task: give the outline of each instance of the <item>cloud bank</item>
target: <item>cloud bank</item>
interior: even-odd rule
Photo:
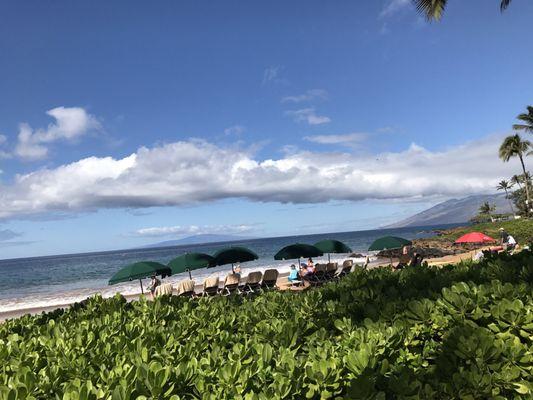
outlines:
[[[180,235],[218,234],[216,233],[233,234],[240,234],[250,232],[255,228],[255,226],[242,224],[243,225],[213,225],[197,226],[197,225],[156,227],[143,228],[136,231],[133,235],[143,237],[163,237],[170,236],[174,237]]]
[[[365,133],[361,133],[354,132],[354,133],[344,134],[322,135],[305,136],[304,139],[310,142],[327,145],[342,145],[350,147],[356,147],[362,144],[369,136]]]
[[[293,203],[317,203],[332,200],[395,199],[412,199],[421,196],[464,196],[469,194],[491,191],[499,180],[519,171],[518,164],[500,162],[496,154],[501,136],[493,136],[437,152],[427,150],[413,143],[407,150],[363,157],[347,153],[330,153],[301,151],[276,159],[257,159],[252,151],[221,147],[204,141],[192,140],[165,144],[151,148],[143,147],[136,152],[121,159],[91,157],[50,169],[44,168],[27,174],[17,175],[11,184],[0,184],[0,218],[22,217],[45,213],[65,213],[96,210],[102,208],[138,208],[158,206],[178,206],[231,198],[243,198],[251,201]]]

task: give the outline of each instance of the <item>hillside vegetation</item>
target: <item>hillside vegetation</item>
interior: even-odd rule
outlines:
[[[176,297],[164,297],[152,302],[144,300],[128,303],[120,296],[106,300],[94,297],[65,311],[60,310],[39,316],[27,316],[0,324],[0,398],[15,399],[203,399],[310,399],[347,398],[351,399],[530,398],[533,394],[533,253],[525,251],[514,256],[502,255],[478,264],[464,263],[456,266],[408,268],[398,273],[388,269],[358,270],[337,282],[304,292],[269,292],[253,298],[227,297],[193,300]]]
[[[441,236],[432,239],[448,241],[454,241],[461,236],[467,233],[476,231],[484,233],[498,240],[499,240],[499,229],[503,228],[516,239],[518,243],[525,244],[533,242],[533,220],[519,219],[520,220],[515,220],[496,222],[488,222],[450,229],[443,231]]]

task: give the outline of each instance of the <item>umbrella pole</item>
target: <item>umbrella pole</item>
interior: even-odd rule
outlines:
[[[142,281],[143,280],[139,279],[141,289],[141,293],[144,294]]]
[[[391,268],[393,266],[392,255],[392,251],[390,254],[390,262]]]
[[[192,280],[192,277],[190,269],[187,270],[189,274],[190,280]]]
[[[331,263],[330,258],[330,253],[328,253],[328,264]]]
[[[234,265],[232,262],[231,266],[232,264],[232,273],[234,273]]]

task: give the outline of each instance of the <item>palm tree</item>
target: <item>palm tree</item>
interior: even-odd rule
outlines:
[[[485,201],[479,208],[479,213],[483,215],[488,215],[492,222],[492,217],[491,212],[495,210],[495,206],[490,204],[488,201]]]
[[[518,114],[517,119],[523,121],[523,124],[514,124],[513,127],[514,130],[523,130],[525,131],[533,134],[533,106],[527,106],[527,113]]]
[[[419,12],[425,15],[428,20],[440,20],[448,1],[446,0],[413,0],[416,7]],[[512,0],[501,0],[500,5],[500,9],[502,12],[508,7]]]
[[[520,190],[522,189],[521,183],[522,179],[520,176],[515,174],[511,177],[510,182],[512,185],[516,184],[518,185]]]
[[[526,198],[527,203],[526,208],[528,213],[531,206],[529,190],[529,183],[527,177],[527,173],[524,162],[523,156],[528,150],[531,146],[531,142],[526,140],[522,140],[518,134],[514,134],[505,138],[499,149],[499,156],[504,162],[508,162],[511,158],[517,156],[520,160],[524,176],[527,178],[525,180]]]
[[[505,196],[508,201],[511,208],[511,210],[513,214],[514,217],[515,215],[514,209],[512,203],[508,194],[508,190],[512,188],[513,184],[511,184],[507,181],[506,180],[501,180],[496,188],[498,190],[504,190],[505,192]]]

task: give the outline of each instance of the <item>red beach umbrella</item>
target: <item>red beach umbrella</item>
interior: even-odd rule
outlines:
[[[480,232],[472,232],[462,236],[455,241],[456,244],[465,243],[488,243],[495,242],[496,240]]]

